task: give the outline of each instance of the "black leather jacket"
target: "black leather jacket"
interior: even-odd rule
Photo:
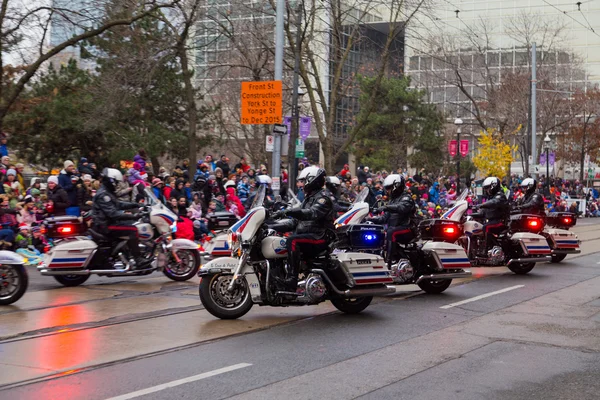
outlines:
[[[485,217],[489,221],[505,221],[510,213],[510,204],[501,189],[499,192],[480,206],[480,210],[481,209]]]
[[[535,192],[531,194],[526,194],[522,200],[520,207],[521,211],[525,214],[545,215],[545,208],[543,198],[539,193]]]
[[[409,192],[405,192],[397,198],[391,200],[387,205],[383,207],[384,211],[383,215],[369,219],[372,223],[384,225],[387,224],[388,229],[400,226],[410,226],[410,219],[414,214],[416,210],[416,206]]]
[[[332,202],[335,213],[344,212],[348,211],[351,208],[351,204],[347,202],[338,199],[338,196],[337,196],[332,192],[330,190],[326,189],[330,198]]]
[[[94,196],[92,209],[93,215],[93,227],[100,230],[105,229],[108,225],[115,224],[121,221],[138,219],[138,217],[131,214],[127,214],[122,210],[134,209],[140,206],[136,203],[119,201],[116,195],[108,190],[103,184]]]
[[[299,234],[310,233],[318,235],[322,235],[328,230],[333,230],[335,217],[334,206],[330,196],[332,195],[328,190],[324,189],[320,191],[306,196],[300,208],[291,209],[286,212],[286,215],[299,220],[295,233]]]

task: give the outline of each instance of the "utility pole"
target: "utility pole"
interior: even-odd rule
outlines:
[[[299,74],[301,51],[301,44],[302,36],[301,25],[303,13],[303,1],[298,4],[296,29],[297,29],[295,52],[295,60],[293,80],[292,114],[292,130],[290,134],[290,139],[288,155],[289,164],[288,183],[290,189],[295,193],[295,187],[297,172],[296,143],[299,136],[299,124],[300,120],[298,103],[299,97]]]
[[[536,162],[537,153],[536,140],[536,132],[537,128],[536,123],[537,116],[536,109],[536,93],[537,87],[536,64],[536,44],[534,41],[532,44],[532,68],[531,77],[532,75],[531,84],[531,146],[532,162]]]
[[[283,68],[284,38],[284,22],[285,0],[277,0],[276,11],[276,26],[274,72],[274,78],[277,82],[282,80]],[[272,159],[271,177],[275,180],[279,181],[279,185],[281,185],[280,179],[281,151],[281,135],[275,133],[274,138],[274,147]],[[279,189],[274,189],[273,191],[275,196],[279,194]]]

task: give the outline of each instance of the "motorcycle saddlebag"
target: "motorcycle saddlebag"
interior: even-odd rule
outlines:
[[[573,213],[569,212],[557,212],[553,213],[549,213],[546,222],[548,226],[563,229],[568,229],[576,225],[577,215]]]
[[[577,235],[567,230],[561,229],[547,229],[546,233],[553,244],[554,248],[562,250],[579,250],[579,241]]]
[[[358,285],[363,285],[389,283],[393,282],[384,260],[381,256],[365,253],[359,253],[349,252],[347,253],[339,253],[330,255],[333,258],[337,258],[350,274],[357,286]]]
[[[46,237],[55,239],[60,238],[71,237],[85,234],[87,227],[83,222],[80,217],[70,216],[59,216],[45,219],[43,222],[46,232],[45,233]]]
[[[522,232],[524,233],[516,233],[512,235],[512,239],[519,242],[523,250],[524,254],[529,255],[540,255],[545,256],[551,254],[551,250],[547,243],[547,239],[542,236],[537,234]]]
[[[365,224],[358,224],[356,225],[347,225],[341,226],[335,230],[337,242],[335,247],[342,249],[369,250],[375,250],[383,248],[385,239],[385,234],[383,226],[379,225]]]
[[[51,269],[80,269],[85,266],[88,260],[94,253],[98,246],[96,243],[91,240],[77,240],[75,241],[63,242],[50,250],[44,257],[44,264]]]
[[[227,212],[217,212],[213,214],[209,214],[205,217],[208,219],[208,230],[213,231],[225,230],[229,228],[239,221],[238,220],[234,213]]]
[[[436,265],[434,266],[437,270],[448,269],[459,269],[472,267],[465,251],[461,246],[454,244],[442,242],[437,242],[428,242],[424,244],[422,249],[428,257],[430,257]]]

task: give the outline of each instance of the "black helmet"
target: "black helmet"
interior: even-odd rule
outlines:
[[[387,176],[384,181],[383,185],[385,190],[389,192],[392,198],[398,198],[404,192],[405,186],[405,179],[403,175],[397,174],[393,174]]]
[[[324,169],[317,166],[309,166],[311,167],[304,168],[296,180],[304,182],[304,191],[306,194],[310,194],[322,189],[325,184],[326,173]]]
[[[500,181],[497,177],[489,177],[484,180],[482,187],[484,194],[488,196],[489,197],[491,197],[497,194],[501,188],[501,184]]]

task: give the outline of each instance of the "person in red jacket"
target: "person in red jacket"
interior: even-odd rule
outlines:
[[[227,197],[226,195],[227,200],[232,201],[236,206],[237,207],[239,216],[243,218],[246,214],[245,208],[244,207],[241,201],[237,195],[236,196],[235,187],[236,186],[234,181],[231,180],[226,182],[225,186],[227,194]]]
[[[348,173],[350,172],[348,163],[347,165],[346,163],[341,171],[340,170],[339,176],[343,178],[345,178]]]

